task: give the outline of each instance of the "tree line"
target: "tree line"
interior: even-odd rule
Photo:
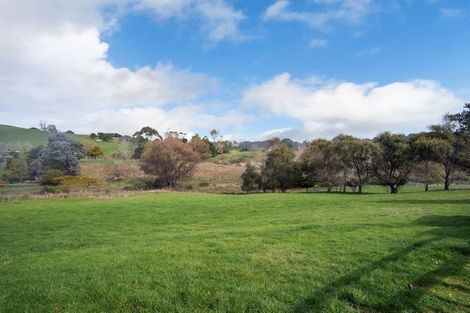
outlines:
[[[307,188],[318,187],[330,191],[336,188],[345,191],[348,186],[361,193],[366,184],[376,184],[387,186],[391,193],[397,193],[401,187],[411,180],[422,182],[427,192],[431,183],[442,183],[447,191],[460,173],[470,172],[470,104],[465,104],[464,109],[461,113],[445,115],[442,124],[431,125],[427,132],[407,135],[385,132],[378,135],[373,139],[360,139],[347,135],[340,135],[330,140],[318,139],[308,143],[301,153],[296,155],[293,150],[278,140],[273,140],[265,161],[260,168],[248,163],[242,178],[242,190],[246,192],[276,190],[283,192],[290,188]]]
[[[345,191],[349,187],[361,194],[365,185],[376,184],[387,186],[391,193],[397,193],[401,187],[410,181],[422,182],[426,191],[431,183],[443,183],[445,190],[449,190],[450,186],[461,174],[470,172],[470,104],[465,104],[463,111],[456,114],[447,114],[441,124],[430,126],[426,132],[407,135],[384,132],[371,139],[361,139],[346,135],[339,135],[331,140],[319,139],[303,144],[303,148],[300,152],[293,149],[292,141],[275,138],[271,142],[264,161],[261,165],[247,164],[246,169],[242,176],[242,190],[246,192],[263,191],[286,191],[290,188],[320,188],[328,191],[337,190]],[[198,163],[222,153],[230,152],[234,148],[232,142],[223,140],[219,132],[215,129],[210,132],[210,137],[195,135],[188,141],[184,132],[168,131],[163,137],[152,127],[144,127],[130,138],[133,145],[129,146],[128,155],[141,159],[143,172],[155,177],[155,187],[165,186],[174,188],[181,179],[191,177]],[[95,147],[91,149],[73,140],[65,134],[52,131],[47,146],[34,148],[26,153],[15,153],[8,161],[3,177],[10,182],[18,182],[30,179],[47,184],[55,177],[66,175],[71,176],[80,175],[80,159],[93,152],[99,155],[101,151]]]

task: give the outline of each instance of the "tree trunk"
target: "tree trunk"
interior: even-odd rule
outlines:
[[[449,191],[450,189],[450,175],[449,171],[446,171],[444,186],[444,191]]]
[[[393,194],[397,194],[398,192],[398,188],[399,190],[398,186],[392,185],[390,185],[390,193]]]
[[[425,163],[425,192],[429,191],[429,163],[427,160]]]
[[[358,188],[358,193],[361,194],[362,194],[362,185],[359,185]]]
[[[446,178],[444,185],[444,191],[449,191],[450,189],[450,183],[448,179]]]

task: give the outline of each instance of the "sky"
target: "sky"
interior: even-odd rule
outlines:
[[[302,140],[333,137],[343,132],[361,138],[370,138],[383,131],[409,133],[425,130],[428,125],[439,122],[444,113],[461,111],[465,102],[470,102],[470,1],[460,0],[153,0],[0,0],[0,123],[32,128],[44,120],[63,130],[72,130],[77,133],[104,132],[132,133],[144,126],[150,126],[164,133],[169,130],[206,135],[215,127],[228,140],[262,140],[276,136]]]

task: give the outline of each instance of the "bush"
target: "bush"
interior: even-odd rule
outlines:
[[[5,172],[3,176],[6,181],[10,183],[14,183],[23,182],[27,180],[29,175],[27,161],[25,155],[21,155],[16,153],[11,159],[8,159]]]
[[[56,194],[57,192],[58,191],[54,188],[49,186],[46,186],[42,188],[39,193],[40,194],[44,195],[45,194]]]
[[[241,186],[242,191],[248,192],[252,192],[256,190],[260,189],[261,180],[261,176],[256,169],[250,162],[246,166],[245,172],[241,175],[242,183],[242,188]]]
[[[101,182],[97,179],[93,177],[85,176],[60,176],[53,179],[52,180],[55,185],[59,185],[71,188],[88,188],[92,186],[99,186]]]
[[[62,170],[56,169],[47,169],[40,177],[39,182],[43,185],[58,185],[58,182],[54,182],[55,177],[56,178],[64,175],[64,173]]]
[[[203,181],[199,183],[199,187],[208,187],[209,186],[209,182],[205,181]]]
[[[134,180],[132,185],[124,187],[124,190],[146,190],[159,189],[163,188],[165,184],[164,184],[163,180],[162,180],[158,178],[142,178]]]

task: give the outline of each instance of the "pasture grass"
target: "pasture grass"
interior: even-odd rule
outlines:
[[[227,153],[220,154],[208,160],[214,163],[225,164],[233,164],[251,162],[259,163],[263,160],[264,156],[263,152],[259,150],[251,151],[243,151],[233,150]]]
[[[81,142],[82,144],[89,143],[93,145],[95,145],[99,147],[103,153],[105,158],[113,158],[115,154],[119,153],[119,139],[115,138],[114,137],[111,141],[107,142],[96,140],[89,138],[89,135],[72,135],[72,139]]]
[[[77,199],[4,201],[0,203],[0,312],[450,312],[470,312],[470,193],[466,191],[446,192],[409,192],[396,195],[382,194],[292,193],[233,196],[190,193],[164,193],[138,196],[117,200],[81,200]]]
[[[24,128],[6,125],[0,125],[0,144],[6,144],[15,150],[27,151],[34,147],[41,146],[39,145],[47,146],[49,137],[51,136],[51,133],[38,130]],[[89,142],[100,147],[104,154],[104,157],[108,158],[112,158],[114,154],[119,151],[119,139],[114,139],[110,142],[104,142],[90,139],[89,135],[73,134],[74,135],[69,135],[71,139],[82,143]]]
[[[34,130],[17,127],[6,125],[0,125],[0,143],[3,144],[11,145],[13,149],[23,150],[23,148],[28,150],[34,147],[41,145],[47,145],[48,139],[50,137],[50,133],[45,132],[37,130]]]

